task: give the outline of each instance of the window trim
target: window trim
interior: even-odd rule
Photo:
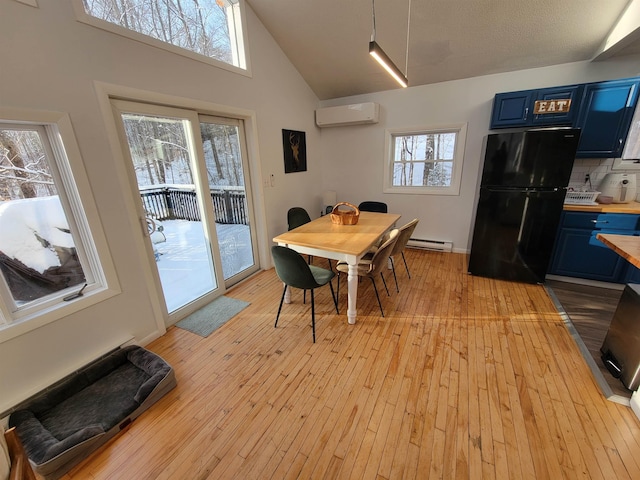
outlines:
[[[231,42],[232,57],[237,60],[241,66],[233,65],[154,38],[149,36],[92,16],[85,12],[82,0],[71,0],[75,12],[77,21],[114,34],[176,54],[232,72],[248,77],[252,77],[250,59],[245,4],[244,0],[238,0],[237,6],[230,7],[235,10],[239,7],[240,19],[234,14],[233,18],[229,23],[229,28],[237,31],[240,26],[243,35],[236,37],[236,42]],[[240,48],[244,50],[244,59],[240,58],[238,52]]]
[[[7,123],[43,126],[55,155],[66,155],[66,162],[61,162],[55,157],[56,168],[61,178],[59,189],[64,189],[74,218],[68,220],[74,222],[78,230],[94,279],[91,288],[87,287],[83,296],[72,302],[62,302],[62,292],[53,299],[35,303],[33,307],[15,312],[0,298],[0,344],[11,339],[36,329],[121,293],[115,269],[86,174],[69,115],[61,112],[29,110],[9,107],[0,107],[0,118],[3,124]],[[52,141],[52,136],[60,138],[60,142]]]
[[[457,124],[452,124],[433,126],[421,126],[406,128],[385,129],[384,175],[383,192],[388,193],[413,194],[444,195],[459,195],[461,183],[467,127],[467,123],[461,123]],[[394,138],[398,136],[417,135],[423,135],[435,133],[451,133],[453,132],[457,134],[455,148],[453,158],[453,164],[451,185],[447,187],[421,186],[393,186],[394,150]]]

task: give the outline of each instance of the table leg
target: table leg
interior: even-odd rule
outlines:
[[[348,323],[351,324],[356,324],[356,317],[357,309],[356,311],[357,292],[358,282],[357,267],[357,263],[355,264],[349,264],[348,271],[348,311],[347,309]]]

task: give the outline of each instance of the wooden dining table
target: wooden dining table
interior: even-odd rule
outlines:
[[[288,247],[302,254],[318,256],[348,263],[348,307],[347,311],[348,323],[355,324],[357,312],[356,308],[358,279],[357,266],[362,257],[370,250],[387,231],[393,228],[401,216],[397,214],[367,212],[361,211],[356,225],[341,225],[332,223],[330,215],[323,216],[299,227],[274,237],[273,241],[280,245]],[[289,301],[286,296],[284,301]]]

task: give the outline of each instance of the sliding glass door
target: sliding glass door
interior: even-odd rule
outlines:
[[[121,137],[130,163],[129,168],[139,202],[139,215],[144,226],[145,244],[161,287],[167,313],[177,320],[221,294],[225,287],[244,278],[257,270],[250,193],[244,153],[245,148],[241,121],[200,115],[196,111],[114,100],[112,104],[121,129]]]
[[[256,245],[252,224],[251,194],[245,173],[248,169],[246,163],[245,144],[242,124],[239,120],[203,115],[199,115],[200,130],[208,181],[215,214],[216,229],[223,273],[225,281],[245,278],[248,271],[252,273],[257,270],[255,258]]]

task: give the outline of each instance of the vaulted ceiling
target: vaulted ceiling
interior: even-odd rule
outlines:
[[[307,0],[246,0],[312,89],[321,100],[394,89],[397,85],[368,54],[368,44],[373,33],[373,11],[375,6],[375,39],[402,72],[407,74],[410,86],[414,86],[504,72],[608,57],[640,54],[640,0],[376,0]],[[622,22],[624,39],[605,52],[600,53],[605,41],[626,10],[626,23]]]

